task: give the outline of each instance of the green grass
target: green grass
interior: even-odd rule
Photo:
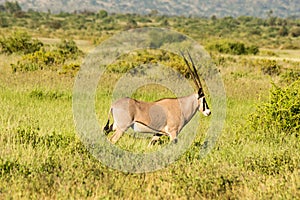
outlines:
[[[235,42],[243,42],[246,46],[257,45],[260,49],[259,55],[227,55],[211,52],[224,81],[227,98],[226,120],[223,131],[211,152],[201,160],[198,159],[211,118],[199,115],[199,131],[191,146],[178,160],[165,168],[155,172],[138,174],[120,172],[105,166],[88,152],[76,133],[72,107],[72,93],[75,78],[72,74],[49,70],[13,73],[10,64],[17,64],[23,54],[0,55],[0,199],[300,199],[299,137],[295,134],[285,135],[277,130],[266,133],[259,125],[256,130],[249,127],[250,114],[256,112],[257,106],[264,101],[268,101],[271,82],[284,85],[299,77],[299,37],[279,36],[278,31],[283,25],[268,25],[268,19],[248,18],[227,18],[213,19],[157,16],[150,17],[126,14],[112,14],[104,18],[91,14],[72,14],[64,16],[45,13],[27,13],[29,17],[19,18],[9,13],[0,13],[7,20],[7,26],[0,27],[0,35],[6,37],[21,29],[41,41],[51,50],[63,39],[73,39],[79,48],[86,53],[93,49],[95,45],[116,33],[128,29],[128,21],[132,19],[138,22],[138,27],[161,27],[165,19],[169,21],[169,28],[186,34],[205,46],[214,41],[227,40]],[[100,128],[106,123],[114,86],[120,75],[109,72],[102,77],[95,99],[95,106]],[[151,148],[146,148],[151,138],[140,138],[132,137],[135,133],[128,131],[115,145],[130,152],[152,152],[163,148],[170,142],[165,136],[161,143]],[[138,89],[132,96],[141,100],[150,101],[174,95],[168,89],[153,85]],[[268,60],[275,60],[276,64],[281,67],[280,75],[265,75],[262,70]],[[152,57],[153,50],[148,53],[142,52],[134,61]],[[289,30],[296,26],[299,20],[285,19]],[[166,59],[162,64],[179,65],[178,61]],[[129,63],[135,58],[125,55]],[[61,28],[53,27],[59,20]],[[212,114],[220,108],[212,107]],[[64,70],[73,72],[69,65]],[[75,60],[71,59],[65,64],[71,64]]]
[[[255,112],[256,104],[267,99],[271,80],[279,81],[280,77],[272,77],[262,74],[258,68],[241,65],[242,60],[248,57],[236,58],[241,60],[234,62],[227,58],[226,65],[219,66],[225,85],[227,97],[227,115],[224,129],[214,148],[205,158],[198,160],[199,151],[203,143],[210,119],[200,116],[199,126],[203,128],[197,135],[192,145],[184,155],[176,162],[161,170],[155,172],[138,174],[124,173],[109,168],[103,165],[88,152],[79,139],[75,130],[72,109],[72,93],[74,78],[66,75],[60,75],[54,71],[40,71],[21,73],[12,73],[8,63],[16,62],[19,56],[15,55],[10,56],[0,55],[5,62],[0,62],[0,195],[0,199],[112,199],[214,199],[296,199],[300,197],[299,138],[289,137],[279,143],[261,135],[259,131],[255,132],[247,127],[250,113]],[[119,75],[113,74],[104,78],[103,83],[108,84],[97,90],[96,103],[97,116],[100,123],[105,122],[111,101],[112,87]],[[156,145],[150,150],[146,147],[150,139],[137,139],[126,133],[117,144],[121,148],[135,152],[153,151],[161,148],[168,143],[168,138],[164,139],[162,145]],[[138,90],[133,96],[143,100],[155,100],[172,94],[167,89],[150,86]]]

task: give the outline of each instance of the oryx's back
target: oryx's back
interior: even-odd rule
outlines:
[[[165,132],[165,127],[166,129],[167,124],[178,124],[180,119],[180,111],[179,104],[177,99],[164,99],[154,102],[149,102],[139,101],[134,99],[128,98],[123,98],[113,103],[112,108],[112,114],[114,118],[114,125],[121,129],[125,129],[129,126],[133,128],[136,127],[141,127],[140,125],[148,127],[143,129],[139,128],[139,130],[148,130],[149,128],[152,130]],[[139,125],[137,126],[133,123],[139,123]]]

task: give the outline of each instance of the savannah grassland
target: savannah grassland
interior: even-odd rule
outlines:
[[[2,40],[30,35],[29,41],[36,39],[43,44],[41,54],[26,53],[22,50],[15,52],[3,52],[3,44],[0,59],[0,199],[161,199],[296,199],[300,197],[299,123],[298,128],[292,127],[285,129],[265,127],[268,113],[259,112],[264,116],[258,120],[254,120],[253,114],[263,110],[258,105],[270,102],[270,91],[273,82],[279,88],[287,87],[299,78],[300,52],[300,40],[298,32],[300,21],[296,19],[281,19],[271,16],[265,19],[247,17],[212,19],[175,17],[108,14],[103,11],[97,13],[57,14],[18,11],[14,13],[1,12],[1,26],[0,33]],[[76,73],[84,56],[102,41],[119,31],[146,26],[164,27],[176,30],[193,38],[209,50],[222,76],[226,90],[227,102],[227,115],[224,129],[211,153],[202,159],[198,160],[199,150],[203,143],[210,119],[200,116],[199,126],[202,128],[189,149],[178,161],[159,171],[140,174],[123,173],[104,166],[87,151],[76,134],[72,109],[72,92]],[[120,73],[112,70],[104,83],[108,85],[97,91],[97,101],[106,103],[95,105],[99,121],[106,119],[114,84]],[[124,134],[117,145],[128,150],[132,149],[144,151],[150,139],[137,139]],[[255,53],[221,52],[217,44],[226,46],[227,42],[242,43],[247,47],[258,47],[260,51]],[[136,97],[142,100],[154,100],[167,96],[163,88],[150,87],[136,92]],[[125,62],[140,62],[139,58],[131,58]],[[150,53],[142,52],[141,57],[151,57]],[[161,146],[168,142],[164,137]],[[54,62],[41,61],[46,58]],[[211,108],[213,113],[217,108]]]

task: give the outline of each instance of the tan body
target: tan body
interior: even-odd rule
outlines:
[[[114,122],[112,126],[105,129],[107,132],[111,131],[115,131],[115,132],[111,139],[112,143],[118,142],[117,141],[127,129],[131,127],[137,132],[147,133],[151,133],[155,134],[150,143],[151,144],[160,138],[157,133],[169,136],[171,141],[177,141],[177,136],[181,130],[190,120],[201,106],[204,96],[199,99],[199,94],[193,94],[188,96],[179,98],[168,98],[153,102],[144,102],[129,98],[124,98],[120,99],[114,103],[111,108],[111,115],[113,116]],[[208,108],[205,115],[209,115],[210,112]],[[200,111],[203,111],[202,107]]]

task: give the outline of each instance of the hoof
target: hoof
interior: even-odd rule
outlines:
[[[176,137],[173,141],[174,144],[177,144],[178,140]]]

